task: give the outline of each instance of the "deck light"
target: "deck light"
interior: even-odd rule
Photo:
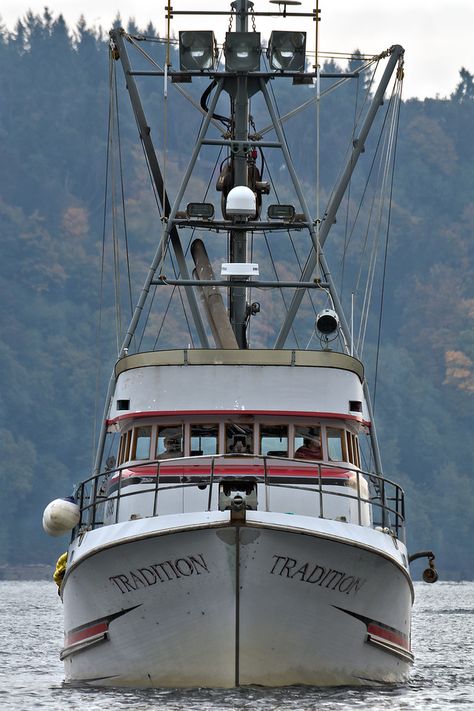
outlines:
[[[259,71],[260,67],[260,54],[261,50],[260,39],[260,33],[254,32],[227,32],[224,48],[226,62],[225,67],[227,72],[244,72]]]
[[[180,70],[208,70],[214,68],[215,50],[215,40],[213,31],[179,31],[179,44]]]
[[[212,219],[214,215],[214,205],[211,203],[204,203],[192,202],[187,204],[186,210],[186,214],[188,218],[193,218]]]
[[[267,53],[271,68],[276,70],[283,71],[302,72],[305,68],[305,56],[306,32],[272,31],[269,42]]]
[[[295,209],[293,205],[277,204],[273,204],[268,206],[267,215],[270,220],[275,220],[292,221],[295,216]]]

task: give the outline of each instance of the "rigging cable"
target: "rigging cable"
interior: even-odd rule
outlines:
[[[137,38],[125,33],[124,36],[146,60],[160,72],[164,71],[164,68],[153,59],[146,51],[141,48],[137,42]],[[176,91],[177,91],[190,103],[191,103],[196,110],[203,115],[207,114],[201,107],[199,103],[197,102],[183,89],[179,83],[173,83],[172,85]],[[219,122],[212,118],[211,117],[211,122],[222,134],[222,127]]]
[[[375,413],[379,360],[382,324],[385,286],[389,237],[390,233],[391,215],[395,168],[397,143],[395,139],[393,158],[393,164],[390,188],[387,227],[384,255],[379,316],[377,341],[375,365],[373,398],[372,398],[374,413]],[[398,134],[400,112],[401,108],[401,98],[403,86],[403,65],[401,65],[399,70],[401,75],[400,78],[399,93],[397,98],[396,123],[395,133]]]
[[[115,63],[114,66],[114,82],[115,104],[115,110],[117,126],[117,142],[119,161],[119,169],[122,207],[124,238],[125,245],[128,289],[130,312],[131,317],[133,313],[133,307],[131,281],[130,262],[129,254],[128,233],[126,217],[123,171],[121,134],[120,125],[119,107],[118,102],[117,80],[115,68]]]
[[[108,111],[107,138],[106,149],[106,164],[104,186],[104,194],[102,224],[102,237],[99,286],[97,323],[96,328],[96,375],[94,405],[94,411],[92,435],[91,467],[93,468],[94,464],[96,448],[96,438],[98,418],[99,398],[101,375],[101,365],[102,361],[101,352],[102,319],[105,261],[105,252],[108,198],[109,182],[109,171],[110,149],[111,127],[112,114],[111,109],[111,103],[109,98]],[[109,89],[112,83],[112,75],[114,62],[109,51]]]
[[[351,175],[346,196],[346,211],[345,218],[344,237],[343,256],[346,252],[347,248],[347,242],[349,226],[350,208],[352,181],[352,175]],[[354,112],[352,132],[352,143],[355,139],[355,135],[357,123],[359,90],[360,83],[360,79],[358,75],[356,83],[354,108]],[[344,285],[345,262],[344,255],[343,257],[341,267],[340,293],[342,297]],[[351,348],[353,348],[353,344],[352,340],[353,336],[351,328]]]
[[[378,208],[378,216],[377,225],[375,229],[376,234],[374,238],[374,242],[365,293],[357,347],[360,356],[362,353],[368,319],[368,315],[373,287],[375,274],[375,270],[376,254],[378,250],[378,243],[377,234],[380,234],[384,205],[387,202],[383,198],[388,180],[390,165],[394,166],[392,161],[395,139],[395,133],[397,118],[396,110],[397,106],[396,98],[397,86],[395,86],[391,97],[387,116],[390,112],[390,120],[388,134],[386,140],[386,148],[385,152],[386,158],[383,167],[383,173],[380,188],[380,196]]]
[[[385,128],[389,114],[389,110],[385,114],[379,134],[366,180],[356,213],[354,217],[351,229],[349,234],[349,238],[346,240],[341,261],[342,268],[344,266],[349,246],[351,243],[359,217],[370,183],[371,179],[379,153],[382,138],[385,134]],[[359,272],[352,292],[353,296],[358,290],[363,268],[363,257],[365,254],[367,246],[368,232],[370,221],[369,217],[367,230],[362,248]]]
[[[316,101],[316,97],[312,97],[298,106],[288,112],[282,116],[279,117],[279,123],[282,124],[292,118],[299,113],[312,105]],[[344,84],[354,78],[350,75],[340,79],[332,84],[328,88],[321,92],[320,98],[327,96]],[[360,73],[367,71],[372,64],[379,59],[375,58],[358,68]],[[270,124],[259,131],[259,136],[263,137],[264,135],[273,130],[273,124]]]
[[[112,215],[112,237],[113,253],[114,275],[115,313],[116,339],[117,353],[120,354],[120,336],[122,332],[120,293],[120,268],[119,246],[116,221],[117,212],[116,199],[116,167],[113,154],[111,149],[111,190]],[[111,118],[111,131],[110,138],[111,148],[116,128],[115,101],[114,98],[115,82],[110,88]],[[115,76],[115,68],[113,68],[113,76]]]
[[[270,91],[272,95],[275,111],[278,117],[281,126],[282,122],[279,112],[277,100],[272,86],[270,84]],[[306,290],[307,293],[315,315],[317,310],[313,300],[313,296],[311,291]],[[271,183],[276,197],[279,203],[279,197],[272,178],[267,163],[267,170],[269,174]],[[297,254],[290,231],[288,230],[289,237],[295,253],[299,267],[302,266]],[[280,288],[281,295],[286,309],[286,313],[288,313],[288,308],[285,300],[283,296],[283,290]],[[283,136],[287,145],[288,145],[283,125],[281,127]],[[305,262],[307,263],[310,257],[310,254]],[[292,329],[294,336],[296,332]],[[260,131],[258,135],[262,135]],[[302,269],[300,273],[304,273]]]

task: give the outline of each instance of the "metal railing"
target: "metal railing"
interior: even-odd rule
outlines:
[[[127,464],[85,479],[76,488],[74,496],[80,508],[80,520],[73,532],[73,538],[81,532],[120,521],[120,504],[129,497],[152,496],[153,503],[150,516],[158,516],[158,504],[163,493],[178,489],[197,488],[203,490],[209,487],[206,506],[199,510],[212,511],[213,496],[220,482],[228,480],[241,481],[250,480],[264,486],[264,505],[257,508],[270,511],[269,494],[272,489],[277,489],[305,491],[318,498],[319,510],[317,517],[326,518],[329,497],[339,497],[357,503],[357,523],[363,526],[363,505],[370,505],[371,521],[370,526],[392,534],[401,540],[405,541],[405,515],[404,492],[398,484],[387,478],[362,470],[324,462],[304,463],[300,460],[264,455],[240,454],[184,457]],[[331,485],[331,477],[324,474],[335,470],[349,472],[355,475],[356,487],[352,482],[341,491],[327,490]],[[248,463],[248,474],[216,473],[216,465],[229,459],[237,461],[240,467]],[[277,465],[297,465],[298,473],[292,475],[297,479],[304,479],[306,483],[281,483]],[[114,502],[113,520],[104,523],[105,506],[110,501]],[[207,469],[191,476],[182,470],[191,464]],[[166,465],[166,477],[178,481],[162,483],[162,467]],[[361,477],[364,483],[363,488],[368,488],[368,496],[363,496],[361,489]],[[130,485],[140,485],[140,489],[125,491]],[[155,466],[156,470],[151,473],[150,468]],[[218,510],[218,498],[214,509]]]

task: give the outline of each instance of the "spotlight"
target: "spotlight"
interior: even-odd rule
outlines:
[[[329,337],[336,334],[339,326],[339,319],[336,312],[331,309],[325,309],[318,313],[316,319],[316,328],[321,335],[328,341]]]
[[[254,32],[227,32],[225,41],[224,52],[226,61],[225,66],[226,71],[231,72],[246,72],[259,71],[260,67],[260,53],[261,49],[260,40],[260,33]]]
[[[267,51],[271,69],[282,71],[303,72],[305,68],[305,54],[306,32],[272,31]]]
[[[179,44],[180,70],[206,70],[214,68],[215,51],[215,44],[214,33],[211,31],[179,31]]]

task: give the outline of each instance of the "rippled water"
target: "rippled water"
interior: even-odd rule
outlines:
[[[340,711],[344,709],[404,709],[429,711],[451,709],[474,710],[474,583],[439,583],[435,585],[416,584],[416,598],[413,623],[413,647],[416,659],[410,682],[401,686],[372,689],[350,688],[324,689],[301,687],[282,689],[251,688],[232,690],[141,690],[72,688],[62,685],[63,669],[57,655],[62,645],[62,616],[61,603],[53,583],[0,581],[0,708],[5,711],[39,709],[58,711],[66,708],[87,711],[114,709],[181,711],[216,711],[222,709],[251,709],[255,711],[294,711]]]

